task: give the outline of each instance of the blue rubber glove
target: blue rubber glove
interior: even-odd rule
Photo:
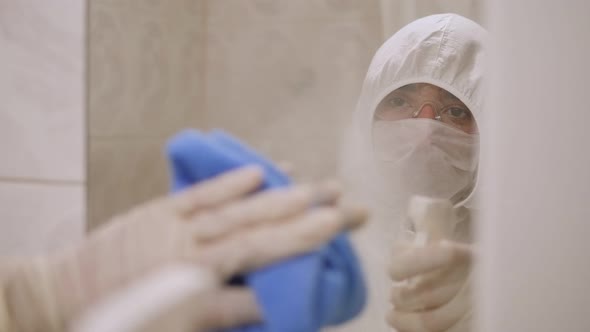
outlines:
[[[342,234],[320,249],[315,252],[289,259],[256,271],[244,277],[244,282],[253,289],[263,314],[263,324],[238,328],[231,331],[272,332],[316,332],[325,326],[339,324],[351,319],[361,312],[366,302],[366,287],[358,260],[350,244],[346,234]],[[236,168],[251,164],[256,164],[264,168],[265,178],[261,190],[290,185],[290,179],[270,162],[234,138],[221,131],[216,131],[206,134],[192,130],[179,133],[169,141],[167,152],[172,172],[173,191],[178,191],[199,182]]]

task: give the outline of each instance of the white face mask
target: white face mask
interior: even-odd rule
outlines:
[[[477,170],[479,139],[478,135],[469,134],[434,120],[428,119],[407,119],[395,121],[374,121],[373,126],[373,147],[377,171],[383,180],[382,186],[387,187],[386,192],[394,199],[392,203],[405,204],[411,195],[422,195],[436,198],[449,199],[456,203],[463,199],[469,194],[473,187]]]

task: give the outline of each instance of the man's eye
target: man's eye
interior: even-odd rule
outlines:
[[[470,117],[470,112],[467,110],[461,108],[455,107],[454,108],[450,108],[447,112],[451,117],[461,119],[465,119]]]
[[[389,101],[390,106],[399,107],[407,106],[407,101],[406,103],[405,99],[398,97],[392,97]]]

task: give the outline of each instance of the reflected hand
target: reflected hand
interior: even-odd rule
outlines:
[[[390,272],[394,284],[391,295],[391,301],[394,307],[387,318],[390,325],[401,332],[470,331],[472,308],[470,273],[473,259],[473,245],[443,240],[422,246],[406,243],[397,245]]]

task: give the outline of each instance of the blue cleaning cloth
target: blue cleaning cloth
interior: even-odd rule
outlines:
[[[262,309],[264,320],[263,324],[238,328],[231,330],[237,332],[316,332],[325,326],[339,324],[351,319],[362,311],[366,300],[366,287],[358,260],[350,244],[346,234],[341,234],[319,250],[312,253],[292,258],[253,272],[244,277],[244,282],[254,289],[258,302]],[[167,149],[173,180],[173,191],[178,191],[199,182],[236,168],[251,164],[256,164],[262,167],[265,175],[262,189],[290,186],[290,180],[270,162],[231,136],[221,131],[216,131],[206,134],[193,130],[188,130],[178,134],[170,140]]]

